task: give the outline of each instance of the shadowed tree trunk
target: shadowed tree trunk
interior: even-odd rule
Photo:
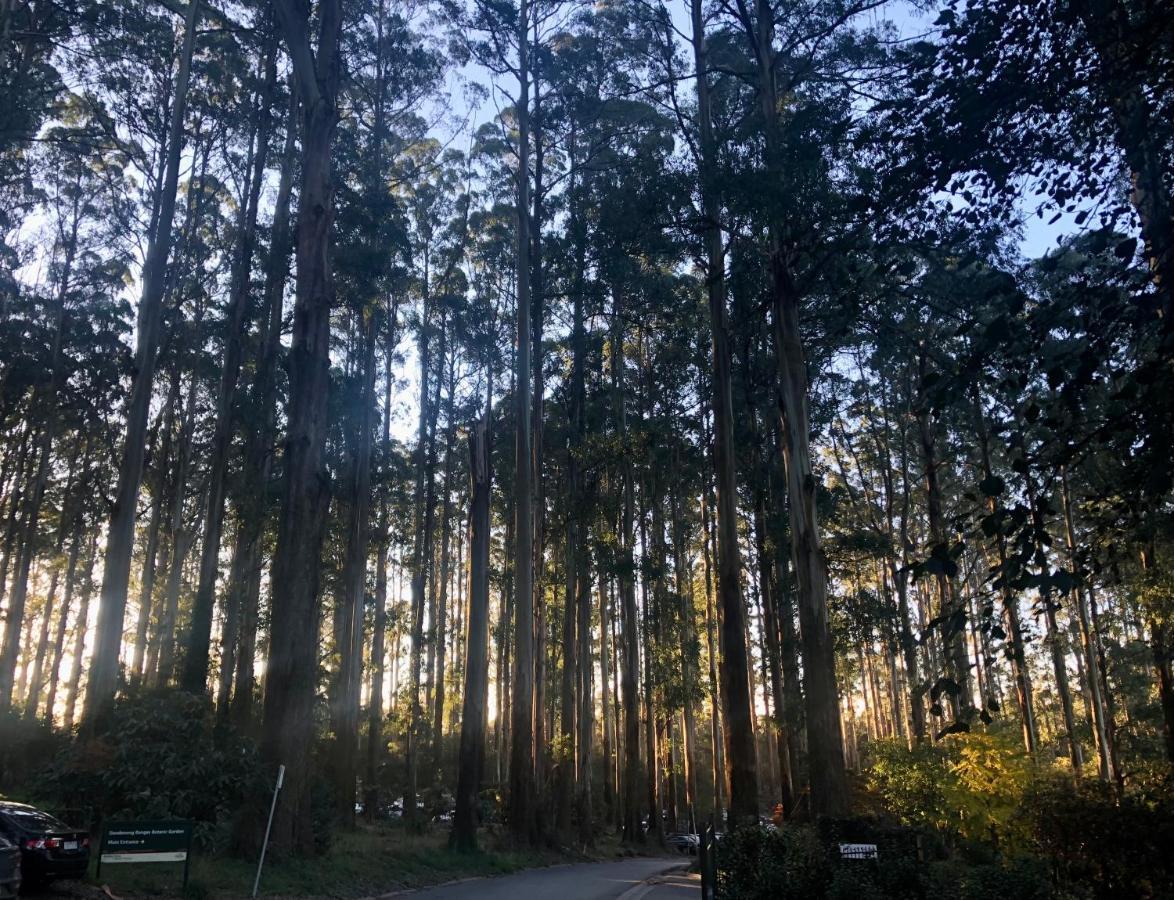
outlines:
[[[313,733],[313,711],[318,670],[319,556],[329,490],[323,457],[328,421],[330,314],[335,299],[330,250],[334,205],[332,147],[338,119],[337,98],[341,75],[340,44],[342,25],[342,0],[317,0],[317,48],[311,48],[308,11],[293,0],[275,0],[274,5],[292,63],[302,110],[302,166],[296,238],[297,269],[293,329],[289,362],[290,384],[282,502],[272,574],[272,611],[261,746],[263,758],[273,767],[286,765],[286,783],[271,837],[276,847],[312,855],[315,849],[309,767]]]
[[[529,111],[528,26],[530,14],[528,0],[520,0],[517,32],[519,95],[515,106],[518,131],[516,274],[517,280],[516,380],[514,390],[516,411],[515,486],[515,553],[514,661],[511,712],[508,818],[511,830],[519,840],[534,841],[536,834],[534,783],[535,748],[534,743],[534,570],[532,456],[529,388],[531,384],[530,238],[529,217]]]
[[[489,431],[492,391],[491,386],[487,393],[487,406],[484,418],[473,427],[469,440],[471,497],[469,517],[470,539],[470,588],[463,707],[452,845],[463,852],[477,849],[478,802],[484,764],[486,708],[488,695],[489,561],[490,529],[490,462]]]

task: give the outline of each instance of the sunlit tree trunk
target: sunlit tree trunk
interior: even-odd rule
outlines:
[[[145,453],[146,431],[157,356],[162,330],[162,309],[178,182],[188,90],[200,0],[190,0],[188,7],[166,149],[167,166],[160,200],[158,222],[151,236],[142,274],[142,292],[138,308],[134,372],[126,409],[126,432],[119,459],[117,485],[107,534],[100,607],[83,714],[84,729],[92,733],[100,730],[112,704],[118,684],[121,649],[139,492]]]

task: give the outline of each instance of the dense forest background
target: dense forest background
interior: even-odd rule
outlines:
[[[52,745],[58,792],[110,814],[140,802],[106,776],[125,743],[203,747],[204,774],[246,784],[288,771],[273,836],[279,851],[321,852],[324,827],[398,811],[409,828],[454,809],[454,841],[474,847],[478,822],[499,819],[518,841],[590,844],[605,833],[638,843],[717,819],[840,817],[876,801],[901,816],[984,837],[1010,824],[1025,786],[1051,778],[1117,806],[1169,780],[1174,751],[1174,294],[1174,11],[1162,0],[961,0],[943,6],[856,0],[519,0],[0,0],[0,729],[0,789],[23,790]],[[230,788],[205,782],[205,800],[156,787],[164,811],[225,823],[236,811]]]

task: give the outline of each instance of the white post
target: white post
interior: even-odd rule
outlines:
[[[266,829],[251,897],[255,898],[257,896],[261,874],[271,830],[278,794],[283,784],[285,766],[279,764],[279,768]]]

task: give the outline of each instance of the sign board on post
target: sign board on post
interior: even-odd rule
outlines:
[[[878,848],[876,844],[868,843],[840,843],[839,848],[841,859],[878,859]]]
[[[99,877],[103,864],[183,862],[184,866],[184,887],[186,888],[189,874],[192,825],[191,820],[175,820],[171,821],[127,821],[107,823],[100,848],[97,871]]]

